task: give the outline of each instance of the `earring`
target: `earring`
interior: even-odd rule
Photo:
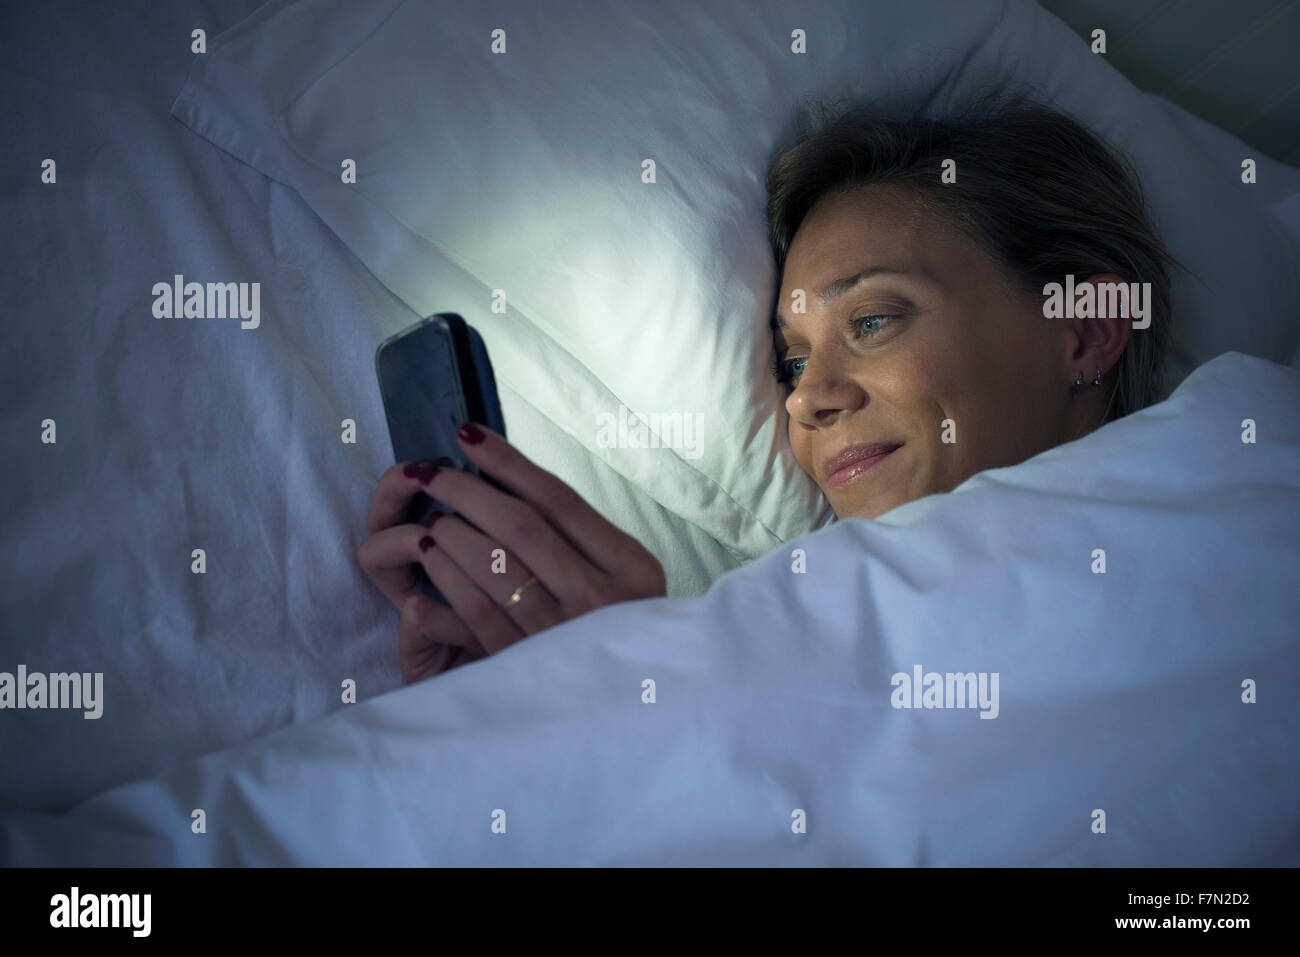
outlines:
[[[1097,367],[1096,376],[1092,383],[1093,386],[1100,386],[1102,383],[1102,379],[1099,364],[1098,362]]]
[[[1079,392],[1083,385],[1083,373],[1079,371],[1073,384],[1073,393]]]

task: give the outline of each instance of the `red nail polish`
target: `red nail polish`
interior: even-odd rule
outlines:
[[[427,523],[427,527],[431,529],[440,518],[444,517],[445,513],[440,511],[435,511],[434,513]]]
[[[434,541],[431,537],[426,535],[419,540],[419,547],[422,553],[435,545]]]
[[[469,444],[477,444],[483,441],[485,435],[476,425],[471,422],[467,422],[458,429],[458,436],[463,440]]]
[[[440,470],[437,466],[435,466],[430,463],[424,463],[418,473],[418,478],[421,484],[428,484],[431,480]]]
[[[408,478],[412,478],[416,477],[419,471],[419,463],[408,463],[403,470],[403,474]]]

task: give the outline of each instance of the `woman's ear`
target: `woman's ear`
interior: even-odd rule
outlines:
[[[1076,298],[1073,318],[1067,319],[1071,333],[1069,362],[1072,366],[1083,369],[1086,381],[1091,381],[1098,365],[1104,378],[1115,367],[1128,342],[1135,311],[1149,314],[1150,304],[1145,301],[1135,301],[1134,297],[1145,297],[1145,290],[1140,284],[1130,283],[1113,273],[1092,274],[1076,284]],[[1084,290],[1085,283],[1091,287],[1091,294]]]

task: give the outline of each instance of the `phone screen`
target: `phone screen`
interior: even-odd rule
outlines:
[[[386,342],[377,354],[377,371],[396,462],[449,457],[459,465],[468,464],[455,441],[455,431],[466,419],[467,413],[450,336],[436,322],[426,322]]]
[[[469,417],[450,330],[443,321],[425,320],[385,342],[376,353],[376,369],[396,462],[427,460],[444,467],[451,467],[478,474],[477,468],[464,456],[455,438],[456,431]],[[412,503],[407,516],[409,521],[425,523],[438,508],[432,500],[420,492]]]

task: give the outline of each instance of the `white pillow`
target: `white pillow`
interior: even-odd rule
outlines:
[[[829,506],[789,453],[782,397],[766,373],[775,273],[762,220],[764,170],[791,128],[798,99],[811,93],[894,98],[898,104],[943,110],[991,83],[1022,80],[1132,154],[1142,176],[1159,233],[1204,285],[1175,276],[1175,324],[1167,388],[1172,389],[1196,365],[1229,349],[1290,363],[1300,338],[1300,307],[1295,270],[1300,172],[1266,158],[1165,101],[1138,91],[1069,29],[1034,3],[826,2],[814,6],[740,0],[669,0],[644,9],[579,2],[493,4],[276,0],[212,43],[173,107],[174,115],[222,148],[297,190],[365,264],[418,314],[457,310],[484,335],[501,385],[507,426],[526,418],[531,427],[509,433],[520,448],[577,485],[598,509],[643,538],[656,521],[603,498],[608,481],[578,481],[587,471],[620,476],[672,516],[698,528],[690,571],[658,540],[673,594],[700,593],[709,577],[831,520]],[[679,413],[702,425],[698,449],[602,447],[621,404],[638,413]],[[598,460],[588,469],[550,451],[560,445]],[[378,468],[386,464],[387,436],[369,436]],[[1257,161],[1257,184],[1240,182],[1245,157]],[[356,183],[343,183],[341,163],[356,161]],[[505,314],[491,312],[493,290],[505,294]],[[806,53],[791,52],[796,29],[806,37]],[[497,29],[504,31],[505,54],[490,50]],[[656,183],[641,179],[646,159],[655,163]]]

